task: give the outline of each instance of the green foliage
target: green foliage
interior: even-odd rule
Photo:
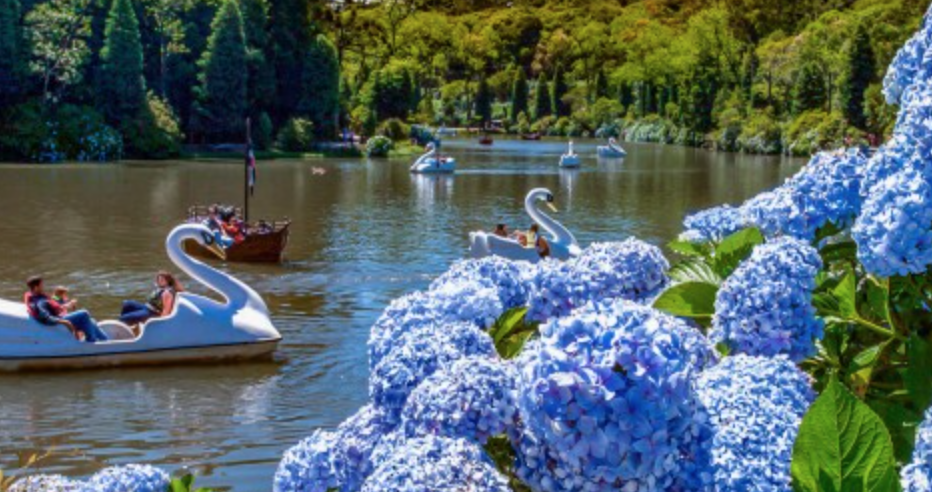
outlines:
[[[485,78],[483,77],[479,81],[475,99],[475,110],[476,116],[481,125],[483,126],[492,120],[492,111],[493,95]]]
[[[846,65],[846,70],[841,88],[844,114],[851,125],[864,130],[867,126],[867,117],[865,107],[865,93],[875,77],[876,70],[875,63],[875,58],[866,24],[862,22],[857,25],[856,30],[847,54]]]
[[[527,341],[538,335],[539,323],[526,321],[527,307],[517,307],[507,311],[500,316],[489,330],[489,334],[493,339],[498,354],[504,359],[511,359],[519,355]]]
[[[87,38],[90,33],[89,20],[84,14],[88,6],[88,0],[56,0],[58,1],[41,3],[25,15],[25,30],[31,50],[29,66],[30,72],[40,80],[44,102],[57,104],[64,93],[65,89],[81,81],[83,67],[90,54],[87,43]]]
[[[187,474],[182,477],[172,479],[166,492],[213,492],[213,489],[203,488],[203,487],[195,489],[194,480],[194,476],[190,474]]]
[[[274,110],[271,114],[274,122],[281,124],[293,116],[303,96],[302,88],[304,84],[305,65],[308,59],[308,52],[314,43],[314,38],[317,32],[312,22],[311,8],[316,4],[303,0],[276,0],[271,3],[270,18],[275,20],[270,25],[271,48],[272,52],[271,62],[274,68],[276,84],[276,102]]]
[[[179,156],[183,137],[178,120],[171,107],[167,102],[150,92],[146,100],[146,106],[132,121],[123,124],[123,131],[126,143],[126,154],[138,158],[161,159],[167,159]]]
[[[528,115],[529,109],[528,105],[529,89],[527,78],[523,69],[516,70],[514,81],[512,85],[511,98],[512,107],[510,112],[512,123],[517,123],[520,114]]]
[[[376,132],[379,135],[387,137],[393,141],[405,141],[410,137],[412,128],[399,119],[395,118],[391,118],[381,123]]]
[[[377,116],[381,120],[392,118],[406,119],[409,113],[413,108],[413,85],[411,73],[407,67],[402,65],[391,65],[373,73],[367,85],[363,90],[363,101]]]
[[[57,162],[66,160],[83,161],[106,161],[119,160],[123,154],[123,139],[118,132],[106,124],[102,115],[93,108],[87,106],[61,105],[54,113],[47,110],[37,102],[31,102],[14,107],[11,116],[17,123],[8,132],[6,128],[0,135],[0,148],[5,159],[18,159],[39,162]]]
[[[794,492],[838,492],[851,490],[892,492],[900,489],[891,439],[883,422],[869,407],[859,400],[837,381],[832,380],[810,408],[803,420],[794,447],[791,471]]]
[[[383,158],[388,157],[390,152],[394,147],[394,142],[388,137],[380,135],[376,135],[368,140],[366,144],[366,155],[369,157]]]
[[[315,122],[315,128],[321,137],[332,138],[336,133],[338,125],[340,80],[339,79],[339,65],[336,49],[333,44],[324,34],[317,36],[307,52],[307,58],[304,65],[303,82],[301,89],[302,97],[299,101],[297,113]]]
[[[18,95],[24,90],[22,78],[24,71],[23,59],[24,51],[23,35],[20,22],[21,8],[19,0],[0,0],[0,109],[5,108]]]
[[[749,119],[744,121],[736,142],[739,149],[745,152],[753,154],[779,154],[783,149],[782,128],[769,111],[764,111],[754,115]]]
[[[803,63],[799,70],[794,87],[792,105],[794,114],[801,114],[808,111],[820,111],[826,108],[827,97],[825,80],[821,70],[815,62],[808,61]]]
[[[496,467],[509,481],[509,489],[514,492],[531,492],[533,491],[516,476],[515,466],[516,460],[516,454],[509,438],[505,435],[490,437],[483,448]]]
[[[783,139],[786,153],[797,156],[808,156],[821,150],[835,148],[843,146],[847,135],[858,136],[858,132],[852,128],[847,127],[846,123],[841,115],[837,113],[828,113],[816,110],[802,113],[789,124],[785,130]]]
[[[545,117],[549,116],[553,113],[552,106],[551,95],[549,85],[543,73],[541,73],[536,84],[535,95],[535,101],[534,116],[535,120],[540,120]]]
[[[214,140],[243,141],[243,122],[246,115],[248,73],[246,69],[246,50],[243,20],[236,0],[225,0],[211,25],[212,32],[206,50],[200,63],[200,94],[201,116],[204,121],[202,130]]]
[[[552,83],[550,89],[550,94],[551,100],[550,107],[554,114],[559,117],[565,117],[569,116],[571,112],[571,108],[566,100],[566,96],[569,90],[564,72],[561,66],[557,66],[555,70]]]
[[[247,107],[250,114],[259,115],[273,109],[276,95],[276,84],[275,73],[270,59],[271,49],[268,31],[269,21],[269,0],[239,0],[243,19],[247,51],[248,80],[247,87]]]
[[[664,291],[653,303],[654,308],[676,316],[691,318],[702,325],[708,327],[711,323],[712,317],[715,311],[714,307],[715,299],[719,287],[708,282],[698,281],[690,281],[676,284]]]
[[[270,150],[273,144],[273,125],[270,117],[268,113],[262,112],[259,116],[258,120],[254,123],[254,141],[258,150]]]
[[[143,77],[143,54],[138,21],[131,0],[113,0],[106,22],[104,45],[100,55],[101,63],[101,76],[99,80],[99,91],[102,110],[108,121],[115,125],[121,125],[135,118],[146,104],[146,89]]]
[[[306,152],[311,150],[314,142],[314,124],[309,120],[297,117],[287,121],[279,130],[276,140],[275,146],[280,150],[292,152]]]

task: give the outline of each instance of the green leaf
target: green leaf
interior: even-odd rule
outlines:
[[[193,477],[190,473],[181,477],[172,479],[170,483],[170,492],[190,492],[190,488],[193,482]]]
[[[712,268],[709,264],[704,261],[695,259],[687,259],[675,265],[668,271],[668,275],[673,281],[678,283],[691,282],[702,282],[717,286],[721,285],[722,279]]]
[[[891,435],[895,456],[898,461],[902,463],[908,462],[911,458],[917,428],[922,419],[921,414],[906,407],[901,403],[885,400],[874,399],[867,402],[869,406],[873,409],[884,422]]]
[[[713,269],[718,273],[721,278],[727,278],[737,267],[740,263],[750,255],[754,247],[764,242],[764,238],[761,232],[756,228],[748,228],[737,232],[723,239],[718,245],[715,250],[713,260]]]
[[[791,469],[793,490],[797,492],[844,492],[855,490],[874,492],[895,492],[900,490],[891,437],[882,420],[865,404],[852,395],[841,383],[833,379],[821,395],[812,405],[803,419],[794,447]]]
[[[838,305],[838,313],[842,316],[851,319],[859,319],[860,317],[857,309],[856,298],[857,292],[855,274],[849,270],[832,292]]]
[[[708,322],[714,313],[714,303],[718,290],[717,286],[702,282],[687,282],[671,286],[655,300],[653,307],[673,315],[697,319],[700,322]]]
[[[711,252],[711,247],[707,244],[698,244],[687,241],[675,240],[668,243],[667,247],[672,251],[683,256],[690,257],[699,257],[708,256]]]
[[[890,309],[890,292],[888,279],[877,279],[870,276],[865,284],[866,286],[867,299],[869,311],[873,316],[882,320],[890,327],[894,327]]]
[[[827,264],[842,261],[852,262],[856,261],[857,253],[857,246],[855,242],[850,240],[829,244],[820,249],[819,253],[822,258],[823,262]]]
[[[831,222],[829,222],[821,227],[817,229],[813,243],[817,244],[821,242],[825,239],[837,235],[843,230]]]
[[[907,351],[908,363],[904,378],[906,388],[916,408],[924,409],[929,407],[932,402],[932,343],[917,334],[913,334],[907,341]]]
[[[509,310],[502,314],[493,325],[489,332],[495,344],[496,350],[502,358],[509,359],[519,355],[527,341],[538,333],[538,323],[527,323],[525,316],[528,309],[524,307],[517,307]]]

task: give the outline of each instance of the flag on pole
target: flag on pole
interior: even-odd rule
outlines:
[[[248,170],[248,183],[250,195],[254,195],[254,191],[257,178],[256,160],[253,148],[251,144],[247,145],[246,162]]]

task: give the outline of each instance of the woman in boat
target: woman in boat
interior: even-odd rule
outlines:
[[[181,285],[170,272],[160,271],[156,277],[156,288],[145,303],[131,300],[124,301],[120,321],[131,326],[144,323],[152,318],[165,317],[171,314],[174,307],[176,295],[184,290]]]
[[[539,228],[538,224],[533,224],[528,231],[526,242],[526,247],[534,247],[541,259],[546,258],[550,256],[550,246],[546,239],[539,234]]]

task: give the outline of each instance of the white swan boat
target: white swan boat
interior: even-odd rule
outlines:
[[[558,222],[540,211],[535,202],[542,201],[555,212],[554,198],[551,192],[544,188],[537,188],[530,191],[525,199],[525,208],[530,218],[551,236],[546,238],[549,244],[552,258],[563,260],[578,256],[581,250],[573,234]],[[470,253],[472,257],[477,258],[494,255],[514,260],[521,260],[536,262],[541,259],[534,247],[525,247],[515,239],[503,237],[482,231],[470,232]]]
[[[578,168],[580,165],[580,160],[579,155],[574,152],[573,147],[573,143],[571,140],[568,144],[568,148],[567,152],[561,156],[560,163],[560,168]]]
[[[427,144],[428,152],[419,157],[410,168],[411,173],[430,174],[454,173],[456,164],[455,158],[438,156],[435,145],[432,143]]]
[[[627,154],[625,150],[620,146],[614,137],[609,138],[608,145],[597,147],[597,153],[599,157],[608,158],[624,158]]]
[[[98,324],[108,336],[109,341],[93,343],[78,342],[65,327],[43,325],[30,318],[24,303],[0,300],[0,371],[44,370],[186,363],[252,359],[271,355],[282,337],[272,324],[266,304],[254,290],[239,280],[188,256],[181,247],[186,240],[193,240],[222,254],[214,243],[212,233],[202,225],[186,224],[176,227],[166,239],[167,254],[179,269],[223,298],[222,302],[185,292],[178,293],[174,312],[166,317],[152,319],[140,327],[138,335],[128,326],[118,321],[105,321]]]

